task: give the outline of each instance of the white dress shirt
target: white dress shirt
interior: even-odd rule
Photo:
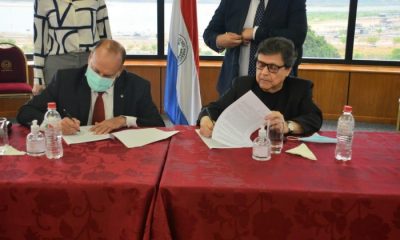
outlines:
[[[246,45],[241,44],[240,48],[239,63],[239,76],[246,76],[248,75],[248,71],[250,54],[250,44]],[[251,0],[248,11],[247,15],[243,28],[253,28],[254,20],[256,13],[257,8],[260,2],[260,0]],[[253,40],[255,38],[255,34],[257,30],[258,26],[254,26],[253,36]],[[265,0],[264,5],[265,3],[264,9],[267,5],[269,0]]]
[[[113,104],[114,98],[114,84],[113,86],[103,93],[102,98],[103,98],[105,114],[105,120],[110,119],[115,117],[113,112],[114,106],[114,102]],[[94,106],[99,92],[91,91],[91,104],[89,112],[88,120],[87,125],[92,125],[92,121],[94,108]],[[137,118],[132,116],[124,116],[126,120],[126,123],[127,127],[137,127]]]

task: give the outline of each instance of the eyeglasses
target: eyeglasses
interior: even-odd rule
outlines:
[[[276,73],[282,68],[286,66],[284,65],[280,66],[273,64],[267,64],[262,62],[258,60],[257,60],[256,64],[256,68],[262,71],[267,67],[268,71],[271,73]]]

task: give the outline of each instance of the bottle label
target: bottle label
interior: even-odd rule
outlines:
[[[32,141],[27,144],[27,152],[29,153],[33,153],[37,154],[41,153],[45,153],[45,145],[44,141]]]

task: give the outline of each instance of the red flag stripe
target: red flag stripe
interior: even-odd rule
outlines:
[[[181,13],[183,17],[189,36],[190,36],[193,48],[194,56],[194,60],[196,65],[197,71],[197,75],[199,71],[199,53],[198,42],[197,13],[197,9],[196,0],[180,0],[181,9]]]

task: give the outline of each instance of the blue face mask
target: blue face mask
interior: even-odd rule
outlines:
[[[114,79],[112,78],[108,78],[102,77],[98,74],[97,74],[89,65],[85,74],[88,83],[91,89],[96,92],[103,92],[109,89],[112,85],[114,81]]]
[[[301,141],[307,142],[324,143],[337,143],[337,142],[336,138],[333,138],[319,135],[318,133],[314,133],[314,134],[308,137],[302,137],[298,139]]]

